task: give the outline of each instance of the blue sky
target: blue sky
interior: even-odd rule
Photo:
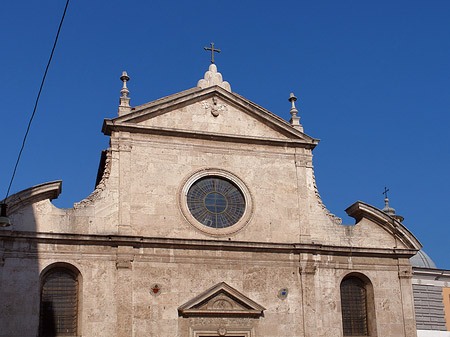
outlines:
[[[322,140],[314,152],[314,167],[319,191],[327,208],[349,224],[354,221],[343,211],[358,199],[380,208],[384,206],[382,193],[385,186],[389,188],[390,205],[405,218],[404,224],[416,235],[439,268],[450,268],[450,221],[448,216],[450,183],[450,65],[450,2],[445,0],[421,1],[170,1],[92,1],[78,0],[70,3],[60,37],[13,186],[12,193],[43,182],[63,179],[63,193],[54,203],[59,207],[67,208],[89,195],[94,187],[101,150],[108,148],[108,137],[100,133],[103,119],[116,117],[121,85],[119,78],[123,69],[129,72],[131,105],[139,105],[195,86],[209,66],[210,55],[202,49],[211,42],[223,51],[215,57],[218,69],[234,91],[288,120],[290,107],[289,93],[294,91],[305,133]],[[5,2],[0,13],[2,50],[1,110],[2,154],[0,169],[0,200],[5,195],[64,7],[65,0]]]

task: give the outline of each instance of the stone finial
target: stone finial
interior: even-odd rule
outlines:
[[[387,196],[387,192],[390,190],[385,188],[385,192],[382,193],[385,194],[385,200],[384,198],[385,206],[382,210],[383,212],[396,219],[397,221],[401,222],[405,219],[402,216],[398,215],[396,215],[396,210],[393,208],[389,206],[389,200]]]
[[[301,124],[299,123],[300,119],[301,118],[297,116],[298,111],[295,106],[295,101],[297,101],[297,97],[292,93],[290,93],[290,96],[288,100],[292,103],[292,106],[290,111],[291,117],[290,121],[289,121],[294,128],[302,132],[303,132],[303,128]]]
[[[389,200],[387,197],[384,199],[385,205],[385,207],[381,210],[387,214],[392,216],[395,215],[395,209],[389,206]]]
[[[129,91],[127,87],[127,83],[130,79],[126,71],[122,71],[122,75],[120,78],[123,82],[123,86],[120,92],[122,96],[120,97],[119,110],[119,116],[123,115],[131,111],[130,102]]]
[[[123,82],[123,87],[121,91],[122,97],[127,97],[129,93],[129,91],[126,85],[126,82],[130,80],[129,76],[128,76],[126,71],[124,71],[123,70],[122,75],[120,78]]]
[[[220,74],[217,70],[217,66],[215,64],[211,64],[208,71],[204,74],[204,79],[199,80],[197,86],[203,89],[208,87],[217,85],[221,87],[226,90],[231,92],[231,88],[229,83],[225,81],[223,81],[221,73]]]

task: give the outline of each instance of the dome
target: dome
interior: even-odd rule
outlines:
[[[410,262],[413,267],[424,268],[437,269],[436,265],[435,264],[429,256],[428,256],[421,248],[416,255],[410,258]]]

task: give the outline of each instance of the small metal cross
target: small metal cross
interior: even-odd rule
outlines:
[[[214,43],[210,42],[211,48],[208,47],[204,47],[204,50],[210,50],[211,52],[211,63],[214,64],[214,52],[216,52],[220,53],[222,51],[218,49],[214,49]]]
[[[386,193],[390,190],[385,187],[384,190],[384,191],[385,192],[381,193],[385,195],[385,198],[388,198],[388,194]]]

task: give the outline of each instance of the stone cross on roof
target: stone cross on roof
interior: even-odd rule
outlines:
[[[204,50],[210,50],[211,52],[211,63],[214,64],[214,52],[216,52],[220,53],[222,51],[218,49],[214,49],[214,43],[210,42],[211,48],[208,47],[204,47]]]
[[[384,190],[385,191],[381,194],[385,195],[385,198],[388,198],[388,194],[386,193],[390,190],[386,188],[388,187],[385,187]]]

